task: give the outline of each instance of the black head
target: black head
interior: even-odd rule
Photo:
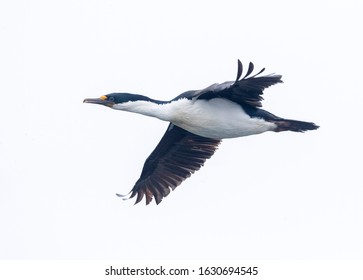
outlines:
[[[151,100],[147,97],[142,95],[137,94],[123,93],[112,93],[106,95],[107,100],[114,102],[116,104],[123,103],[131,101],[137,101],[142,100],[147,101]]]
[[[99,104],[102,105],[107,106],[112,108],[115,104],[120,104],[128,102],[138,101],[140,100],[149,101],[151,100],[147,97],[142,95],[126,93],[113,93],[105,95],[104,95],[99,98],[88,98],[83,101],[85,103]]]

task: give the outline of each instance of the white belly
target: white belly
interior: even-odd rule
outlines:
[[[185,99],[183,100],[179,100],[173,104],[173,116],[171,122],[178,126],[179,126],[188,131],[201,136],[215,139],[232,138],[245,136],[262,133],[268,131],[274,130],[276,125],[259,118],[252,118],[247,114],[245,112],[240,105],[225,99],[219,98],[208,100],[198,100],[194,101]]]

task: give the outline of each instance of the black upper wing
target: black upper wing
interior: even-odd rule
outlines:
[[[140,202],[145,195],[147,204],[149,204],[154,196],[157,205],[170,193],[170,189],[174,190],[182,182],[203,165],[205,161],[213,155],[221,141],[219,140],[202,137],[191,133],[177,126],[170,124],[166,132],[157,146],[147,159],[145,163],[140,177],[131,191],[130,199],[137,195],[135,204]]]
[[[187,92],[177,97],[178,98],[183,97],[201,99],[211,99],[220,97],[228,99],[241,105],[246,105],[257,108],[258,107],[262,107],[262,99],[263,90],[268,87],[277,83],[282,83],[282,75],[275,75],[257,76],[265,70],[264,68],[256,74],[250,76],[253,71],[254,67],[253,63],[250,63],[246,73],[242,79],[243,69],[242,63],[238,59],[238,68],[236,82],[227,82],[220,85],[216,84],[199,91]]]
[[[235,83],[230,87],[225,89],[220,92],[221,96],[222,96],[242,105],[243,104],[249,105],[253,107],[263,107],[261,102],[263,99],[262,95],[264,89],[268,87],[277,83],[282,83],[282,75],[275,75],[257,76],[265,70],[264,68],[256,74],[252,76],[248,76],[253,72],[254,67],[253,63],[249,63],[249,66],[246,75],[241,79],[237,76]],[[238,65],[242,65],[238,59]],[[241,73],[242,76],[242,70]]]

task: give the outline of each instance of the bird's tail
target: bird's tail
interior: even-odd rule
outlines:
[[[315,130],[319,128],[319,126],[311,122],[307,122],[294,120],[284,119],[279,119],[273,121],[277,126],[277,128],[273,131],[278,132],[285,131],[304,132],[308,130]]]

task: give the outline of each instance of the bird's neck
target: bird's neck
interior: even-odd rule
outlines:
[[[172,107],[170,102],[154,100],[150,99],[148,100],[141,100],[126,102],[127,103],[115,104],[113,107],[113,109],[121,110],[135,113],[142,114],[147,116],[154,117],[166,121],[170,121],[172,118]]]

